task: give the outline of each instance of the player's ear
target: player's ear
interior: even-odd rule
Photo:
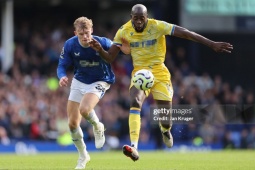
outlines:
[[[93,32],[93,28],[91,28],[91,35]]]
[[[74,31],[74,35],[77,35],[77,33],[78,32]]]

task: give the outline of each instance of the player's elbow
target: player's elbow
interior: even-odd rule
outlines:
[[[175,29],[174,36],[185,39],[192,40],[194,38],[195,34],[194,32],[188,30],[188,29],[182,27],[178,27]]]
[[[108,60],[108,63],[112,63],[114,60],[116,58],[111,56]]]
[[[110,53],[107,59],[108,62],[111,63],[114,61],[117,56],[117,54],[112,54]]]
[[[113,59],[109,57],[110,58],[103,58],[104,61],[110,64],[111,63],[115,60]]]

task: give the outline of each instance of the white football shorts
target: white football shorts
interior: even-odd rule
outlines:
[[[86,84],[81,82],[74,78],[73,78],[70,89],[70,94],[68,100],[73,101],[80,103],[83,96],[87,93],[92,93],[98,96],[99,99],[101,99],[104,95],[107,89],[108,90],[110,88],[110,84],[109,84],[106,82],[102,81],[98,81],[91,84]]]

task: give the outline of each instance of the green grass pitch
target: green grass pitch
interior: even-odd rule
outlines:
[[[255,150],[250,150],[246,151],[222,151],[200,152],[184,152],[186,153],[163,151],[140,152],[140,159],[134,163],[131,159],[124,156],[121,151],[114,151],[90,152],[91,160],[86,166],[86,170],[255,170]],[[0,170],[42,170],[46,169],[55,170],[69,170],[74,169],[79,154],[71,152],[72,153],[43,153],[32,155],[0,154]]]

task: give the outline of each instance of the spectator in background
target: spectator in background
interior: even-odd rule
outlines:
[[[212,127],[214,126],[212,125],[208,122],[206,122],[200,126],[199,129],[199,137],[200,135],[203,140],[205,145],[206,144],[209,145],[213,143],[215,139],[216,134],[216,130]]]
[[[234,149],[235,148],[235,144],[231,137],[231,132],[227,131],[224,136],[223,139],[223,148],[226,149]]]
[[[254,96],[252,91],[248,91],[246,94],[244,101],[245,104],[244,107],[243,111],[241,112],[243,121],[245,123],[254,124],[255,122],[255,114],[254,116],[255,109],[255,105]],[[241,97],[244,95],[240,96]]]
[[[247,129],[243,129],[241,132],[240,144],[240,148],[243,149],[247,149],[248,147],[248,134],[249,134]]]
[[[248,148],[255,148],[255,126],[252,126],[250,132],[250,133],[247,138],[248,142]]]
[[[10,144],[10,140],[8,136],[7,135],[6,129],[1,126],[0,127],[0,144],[5,145],[9,145]]]

